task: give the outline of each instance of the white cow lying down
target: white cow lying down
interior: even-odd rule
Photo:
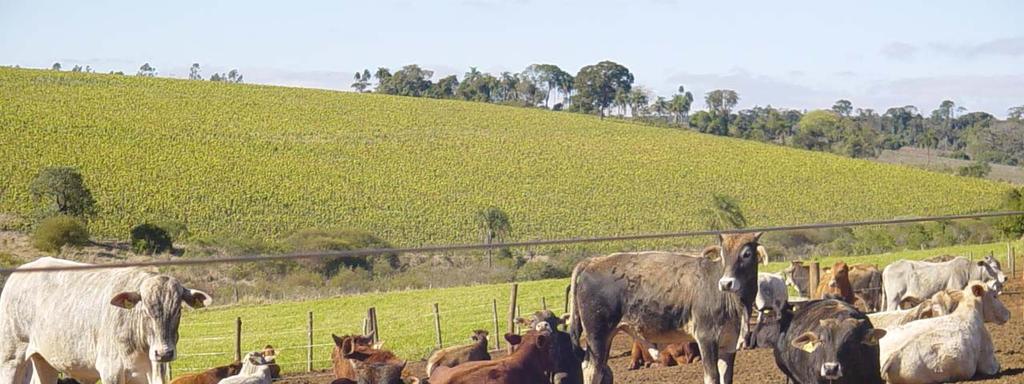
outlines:
[[[978,372],[988,375],[996,374],[1001,367],[995,357],[991,336],[983,323],[988,322],[1003,324],[1009,320],[1010,314],[1006,307],[998,300],[996,291],[980,281],[972,281],[967,286],[956,310],[952,314],[912,322],[888,329],[888,333],[880,342],[881,377],[890,383],[935,383],[970,379]]]
[[[158,367],[160,363],[174,360],[182,302],[195,308],[210,304],[210,296],[200,291],[186,288],[174,278],[135,268],[128,269],[16,273],[10,276],[0,295],[0,384],[18,383],[32,371],[34,383],[56,383],[58,370],[84,384],[92,384],[101,379],[104,384],[147,383],[163,383]],[[76,266],[84,264],[46,257],[26,264],[20,268]]]
[[[243,364],[238,374],[221,380],[218,384],[270,384],[272,381],[269,366],[261,354],[250,352],[243,358]]]

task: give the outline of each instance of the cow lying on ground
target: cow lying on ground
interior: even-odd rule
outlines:
[[[403,384],[402,376],[406,363],[389,351],[380,349],[380,344],[374,344],[371,336],[348,336],[340,337],[332,334],[335,344],[332,353],[332,364],[335,377],[333,384]],[[413,378],[414,383],[419,381]]]
[[[994,280],[996,290],[1001,290],[1006,278],[1001,269],[998,261],[986,255],[984,259],[973,263],[966,258],[958,257],[946,262],[935,263],[920,261],[902,260],[892,263],[883,270],[883,280],[885,307],[886,311],[899,309],[899,303],[905,296],[924,297],[930,297],[941,290],[962,290],[969,281],[976,280],[986,283]]]
[[[505,338],[511,345],[517,345],[516,350],[510,355],[497,360],[469,362],[451,368],[445,367],[437,367],[428,381],[432,384],[536,384],[549,382],[549,373],[555,366],[551,352],[552,341],[550,332],[530,329],[523,335],[506,334]]]
[[[798,383],[832,383],[836,384],[851,383],[882,383],[879,373],[879,353],[878,340],[887,334],[884,330],[874,329],[865,315],[849,304],[839,300],[828,299],[810,302],[794,312],[788,308],[782,312],[779,327],[780,332],[774,344],[774,355],[777,366],[792,381]]]
[[[488,332],[484,330],[475,330],[470,338],[471,342],[470,344],[447,347],[434,352],[428,359],[426,369],[427,376],[430,376],[434,368],[441,366],[449,367],[453,367],[463,363],[472,361],[489,360],[491,359],[488,349]]]
[[[551,350],[554,361],[554,366],[549,376],[552,384],[583,384],[581,365],[581,360],[574,354],[572,342],[569,334],[563,331],[568,314],[559,317],[549,310],[540,310],[525,318],[518,318],[517,321],[527,329],[531,329],[541,331],[546,329],[550,331],[552,341]]]
[[[206,293],[184,287],[176,278],[137,268],[11,274],[0,294],[0,383],[13,383],[24,376],[31,360],[36,382],[55,383],[59,371],[85,384],[102,380],[104,384],[143,383],[164,383],[158,364],[174,361],[182,303],[197,308],[209,305],[212,299]],[[86,264],[46,257],[26,264],[20,268],[72,267]]]
[[[584,356],[583,366],[584,382],[590,384],[607,384],[613,381],[611,370],[608,366],[612,337],[621,328],[647,349],[654,349],[654,343],[685,343],[696,341],[701,352],[705,383],[731,383],[736,350],[742,346],[757,289],[756,285],[759,254],[764,253],[758,242],[760,234],[722,234],[719,239],[720,245],[706,248],[703,255],[696,257],[664,252],[619,253],[582,261],[574,269],[570,285],[571,310],[570,333],[577,356]]]
[[[268,344],[264,348],[262,352],[262,356],[266,362],[272,379],[276,379],[282,377],[280,376],[281,368],[276,362],[277,353],[273,346]]]
[[[270,374],[270,367],[263,357],[262,353],[256,352],[249,352],[243,359],[243,363],[241,369],[238,374],[226,378],[220,381],[221,384],[270,384],[272,381]]]
[[[962,296],[962,291],[940,291],[927,300],[921,300],[911,297],[907,297],[902,300],[900,306],[906,309],[873,313],[868,315],[875,327],[881,329],[886,329],[918,320],[946,315],[952,313],[956,308]],[[909,309],[904,305],[914,304]]]
[[[645,367],[660,366],[669,367],[691,363],[700,359],[699,347],[695,342],[685,343],[672,343],[660,348],[658,355],[656,360],[639,342],[634,342],[631,351],[629,371]]]
[[[228,377],[238,374],[242,367],[242,362],[236,361],[228,365],[217,367],[198,373],[182,375],[172,381],[171,384],[216,384]]]
[[[983,323],[989,322],[1003,324],[1009,320],[1010,313],[997,297],[998,292],[991,285],[976,281],[971,281],[964,290],[958,308],[950,315],[920,320],[889,329],[889,334],[881,343],[882,377],[890,383],[934,383],[972,379],[976,373],[994,375],[1001,369],[995,356],[991,336]]]

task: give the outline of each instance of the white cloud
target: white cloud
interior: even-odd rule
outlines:
[[[880,53],[887,58],[897,60],[908,60],[912,59],[916,56],[918,49],[916,46],[902,42],[892,42],[887,44],[881,48]]]

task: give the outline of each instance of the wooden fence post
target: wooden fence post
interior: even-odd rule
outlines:
[[[1007,245],[1007,263],[1010,270],[1010,276],[1016,276],[1015,269],[1012,243],[1008,242]]]
[[[236,317],[235,328],[235,346],[234,344],[235,350],[235,361],[241,361],[242,356],[241,355],[241,340],[242,322],[240,317]]]
[[[312,372],[313,368],[313,342],[314,336],[313,331],[313,312],[309,310],[308,314],[307,345],[307,372]]]
[[[516,311],[517,305],[516,305],[518,285],[517,283],[513,283],[511,287],[510,300],[508,316],[508,333],[515,333],[515,323]],[[508,345],[508,353],[511,354],[512,352],[512,345]]]
[[[437,347],[438,349],[443,348],[440,317],[439,312],[439,307],[438,303],[433,303],[434,322],[435,328]]]
[[[497,304],[496,299],[492,299],[492,309],[493,321],[494,335],[493,339],[495,340],[495,347],[494,345],[495,350],[500,349],[501,341],[502,338],[500,334],[499,324],[497,312]]]
[[[818,261],[814,261],[810,263],[809,272],[808,284],[810,300],[815,298],[815,294],[819,284],[820,274],[820,265]]]
[[[542,310],[547,310],[546,298],[542,296],[541,299],[541,304]]]
[[[379,330],[377,326],[377,320],[376,311],[375,307],[368,308],[367,316],[369,324],[370,331],[373,335],[372,338],[375,343],[379,341],[380,334]]]
[[[565,290],[564,313],[569,313],[570,309],[569,308],[570,296],[569,298],[571,287],[571,282],[569,286],[568,284]]]

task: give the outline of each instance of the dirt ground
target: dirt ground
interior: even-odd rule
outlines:
[[[1002,368],[999,374],[993,377],[977,377],[970,383],[985,383],[998,384],[1024,383],[1024,284],[1016,279],[1009,283],[1005,292],[1000,298],[1012,313],[1011,320],[1003,325],[986,324],[996,345],[996,354]],[[702,383],[702,369],[699,363],[674,367],[650,368],[631,371],[627,370],[630,341],[628,336],[620,336],[614,341],[612,355],[616,357],[610,362],[617,383],[642,383],[646,384],[677,383]],[[785,378],[775,365],[771,350],[766,349],[740,351],[737,356],[737,364],[734,378],[736,383],[785,383]],[[327,384],[332,379],[329,373],[287,376],[280,382],[300,384]],[[420,377],[425,376],[425,362],[409,362],[408,369],[411,374]]]

